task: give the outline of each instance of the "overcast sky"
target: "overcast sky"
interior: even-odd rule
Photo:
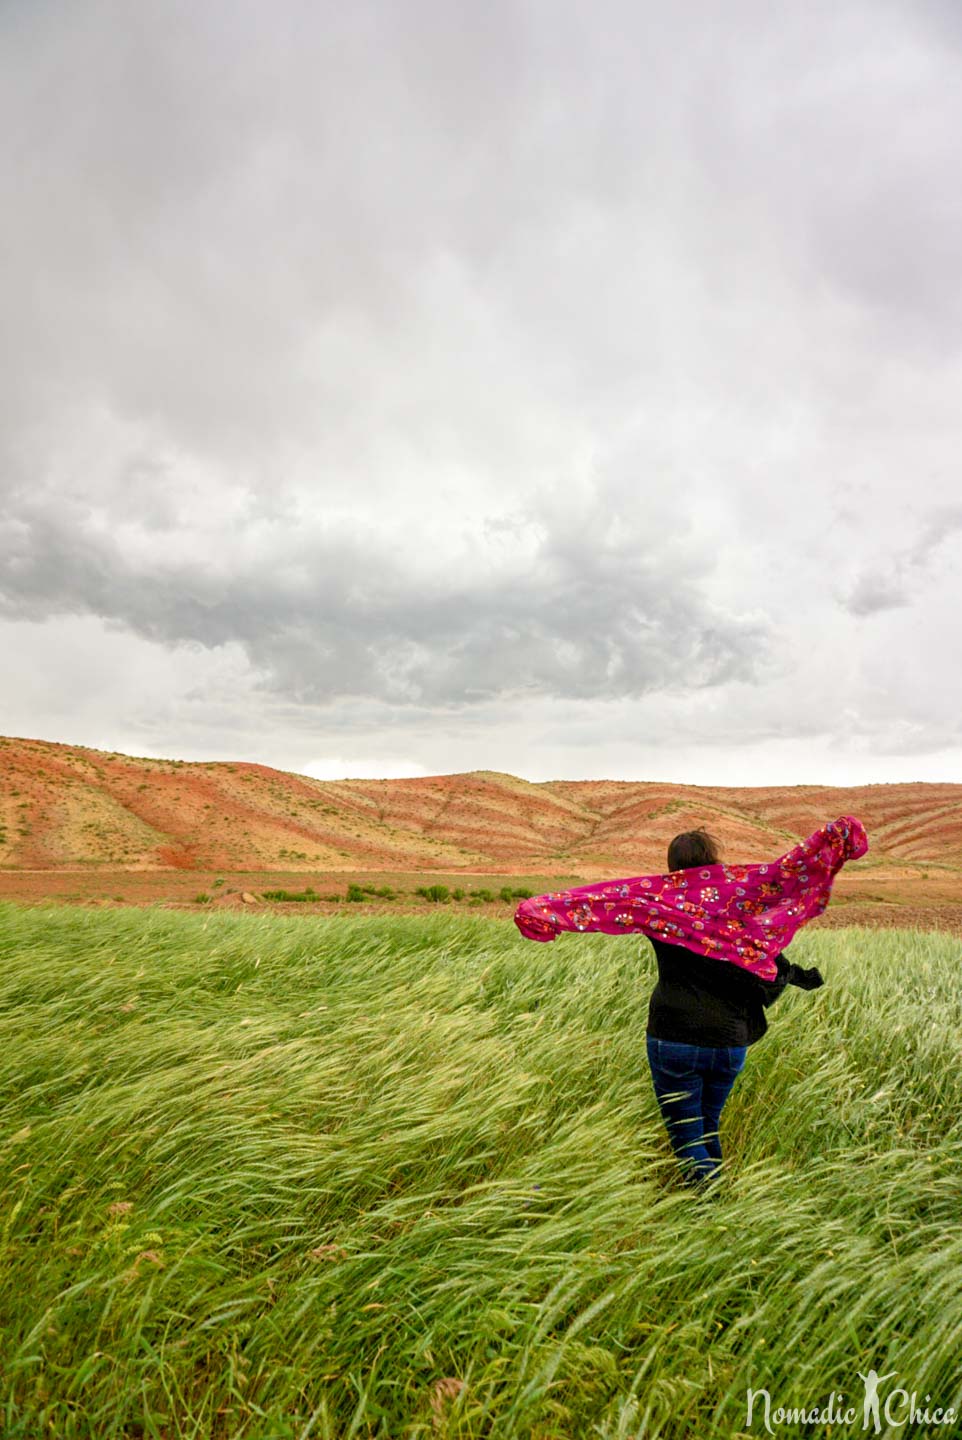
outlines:
[[[659,0],[303,0],[111,0],[6,0],[0,7],[0,327],[0,732],[185,759],[245,758],[328,777],[501,769],[533,779],[600,777],[736,784],[962,779],[962,5],[934,0],[700,0],[676,7]]]

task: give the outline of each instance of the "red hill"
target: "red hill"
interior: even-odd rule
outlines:
[[[533,875],[590,878],[660,871],[669,839],[681,830],[703,824],[719,837],[726,859],[760,860],[781,852],[829,819],[848,812],[860,817],[870,836],[871,854],[841,875],[836,894],[871,893],[878,903],[909,898],[953,902],[962,898],[962,785],[917,783],[858,786],[706,787],[656,782],[586,781],[527,782],[511,775],[484,771],[410,779],[323,781],[242,761],[205,763],[147,759],[36,740],[2,738],[0,753],[0,894],[21,893],[16,877],[34,876],[33,892],[45,872],[126,873],[186,873],[359,874]]]

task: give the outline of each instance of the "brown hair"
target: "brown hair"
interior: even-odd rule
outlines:
[[[668,850],[668,867],[670,871],[716,864],[720,859],[720,849],[718,841],[701,827],[695,830],[677,835],[670,843]]]

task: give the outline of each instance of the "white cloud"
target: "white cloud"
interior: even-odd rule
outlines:
[[[694,18],[683,7],[506,0],[476,9],[362,0],[348,7],[189,5],[95,0],[6,8],[0,21],[0,123],[9,138],[0,184],[7,225],[0,299],[11,344],[0,390],[0,634],[9,678],[0,729],[179,754],[242,754],[284,765],[412,765],[417,773],[493,767],[530,775],[711,769],[745,780],[783,763],[795,772],[955,764],[962,696],[946,657],[959,652],[957,467],[962,346],[955,259],[962,244],[962,207],[952,180],[962,108],[962,33],[945,5],[822,1],[790,12],[743,0]]]

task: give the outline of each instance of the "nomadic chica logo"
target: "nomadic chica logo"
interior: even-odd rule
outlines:
[[[952,1407],[934,1404],[928,1392],[920,1399],[917,1390],[909,1391],[898,1385],[889,1390],[883,1401],[879,1393],[880,1384],[896,1377],[895,1371],[880,1376],[873,1367],[867,1374],[856,1372],[863,1383],[864,1392],[860,1404],[846,1404],[845,1392],[833,1392],[826,1403],[820,1402],[810,1406],[772,1408],[770,1393],[765,1388],[747,1390],[745,1429],[762,1425],[769,1435],[775,1435],[778,1428],[794,1425],[809,1426],[814,1424],[856,1426],[861,1421],[861,1430],[881,1434],[883,1420],[888,1430],[908,1426],[907,1434],[916,1434],[920,1426],[955,1425],[959,1413]]]

